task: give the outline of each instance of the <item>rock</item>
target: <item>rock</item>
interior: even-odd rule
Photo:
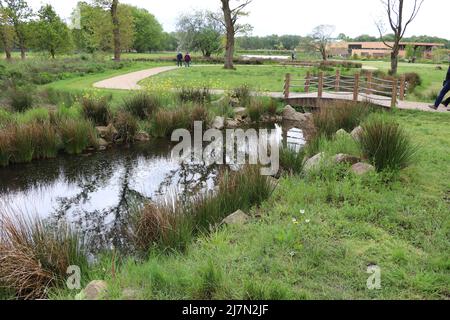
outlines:
[[[100,126],[96,127],[96,130],[99,136],[109,142],[112,142],[116,136],[117,136],[118,132],[115,127],[111,124],[107,126]]]
[[[98,136],[101,136],[99,137],[103,138],[107,135],[108,131],[108,127],[104,126],[97,126],[96,129]]]
[[[235,116],[240,117],[238,116],[245,117],[247,115],[247,111],[246,108],[239,107],[234,109]]]
[[[230,119],[227,119],[226,123],[226,127],[232,129],[238,128],[239,126],[239,122],[238,120],[229,118]]]
[[[246,223],[250,218],[249,216],[242,211],[240,210],[238,210],[224,219],[221,224],[234,225],[242,225]]]
[[[356,127],[351,133],[351,136],[357,141],[359,141],[363,133],[363,128],[360,126]]]
[[[84,300],[99,300],[105,298],[107,293],[107,284],[105,281],[99,280],[94,280],[89,283],[86,287],[79,295]]]
[[[313,119],[312,114],[308,113],[302,114],[304,113],[297,112],[295,109],[288,105],[283,111],[282,118],[283,121],[292,124],[292,126],[299,128],[306,128],[312,126],[312,123]]]
[[[101,138],[100,137],[97,141],[97,143],[99,150],[106,150],[106,149],[109,145],[109,144],[105,139]]]
[[[141,131],[137,133],[135,137],[135,140],[141,142],[145,142],[150,141],[150,137],[149,134],[144,131]]]
[[[333,157],[333,162],[336,164],[350,164],[352,165],[357,163],[361,160],[358,157],[345,154],[338,154]]]
[[[229,101],[231,106],[234,108],[238,108],[240,104],[240,103],[239,99],[235,97],[231,97]]]
[[[219,130],[222,130],[224,127],[224,121],[225,123],[224,117],[217,116],[217,118],[216,116],[212,125],[212,128]]]
[[[375,169],[372,165],[365,163],[360,162],[355,164],[351,167],[351,171],[357,175],[360,176],[364,175],[370,172],[374,172],[375,170]]]
[[[351,135],[348,132],[343,129],[341,129],[336,132],[336,137],[339,138],[343,138],[348,137]]]
[[[312,170],[318,167],[325,157],[325,154],[322,152],[307,160],[304,165],[304,170],[307,172]]]

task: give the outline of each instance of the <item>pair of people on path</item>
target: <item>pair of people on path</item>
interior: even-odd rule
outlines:
[[[450,65],[449,68],[447,72],[446,78],[443,84],[443,87],[435,102],[435,104],[430,106],[431,109],[437,110],[441,103],[446,107],[448,107],[450,103],[450,97],[448,97],[445,101],[444,99],[446,95],[450,90]],[[446,110],[450,112],[450,109]]]
[[[183,58],[183,55],[180,51],[177,55],[177,65],[178,67],[182,67],[183,65],[183,61],[184,59],[184,63],[185,67],[190,67],[190,64],[192,60],[190,55],[188,52]]]

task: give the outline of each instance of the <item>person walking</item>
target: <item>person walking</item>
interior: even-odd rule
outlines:
[[[183,65],[183,54],[180,52],[178,52],[177,57],[177,65],[178,67],[182,67]]]
[[[445,101],[444,99],[446,95],[450,90],[450,64],[449,66],[445,80],[443,83],[443,87],[435,102],[435,104],[430,106],[431,109],[437,110],[439,106],[441,103],[446,107],[448,107],[450,103],[450,97],[448,97]],[[450,109],[446,110],[450,112]],[[449,55],[449,59],[450,61],[450,57]]]
[[[185,55],[184,59],[185,63],[185,67],[190,67],[191,59],[191,57],[188,51]]]

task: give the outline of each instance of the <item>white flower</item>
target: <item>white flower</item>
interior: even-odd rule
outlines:
[[[305,221],[306,223],[310,223],[311,220],[310,219],[306,219]]]
[[[305,210],[300,210],[300,214],[304,215],[305,214]]]

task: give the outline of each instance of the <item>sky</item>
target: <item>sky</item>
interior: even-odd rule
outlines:
[[[379,35],[374,21],[378,21],[384,16],[380,0],[269,0],[254,0],[249,7],[250,16],[245,20],[254,27],[252,35],[261,36],[275,34],[290,34],[307,35],[316,25],[327,24],[336,25],[336,35],[340,33],[353,37],[363,34]],[[180,14],[188,12],[194,9],[207,9],[215,11],[220,10],[220,0],[121,0],[121,2],[145,8],[155,15],[166,31],[174,31],[177,18]],[[409,28],[405,36],[418,35],[430,35],[450,39],[449,17],[450,11],[450,0],[424,0],[423,7],[416,19]],[[28,0],[29,4],[36,10],[44,3],[51,3],[60,15],[65,18],[69,17],[78,0]],[[411,3],[415,0],[406,0],[407,3]]]

